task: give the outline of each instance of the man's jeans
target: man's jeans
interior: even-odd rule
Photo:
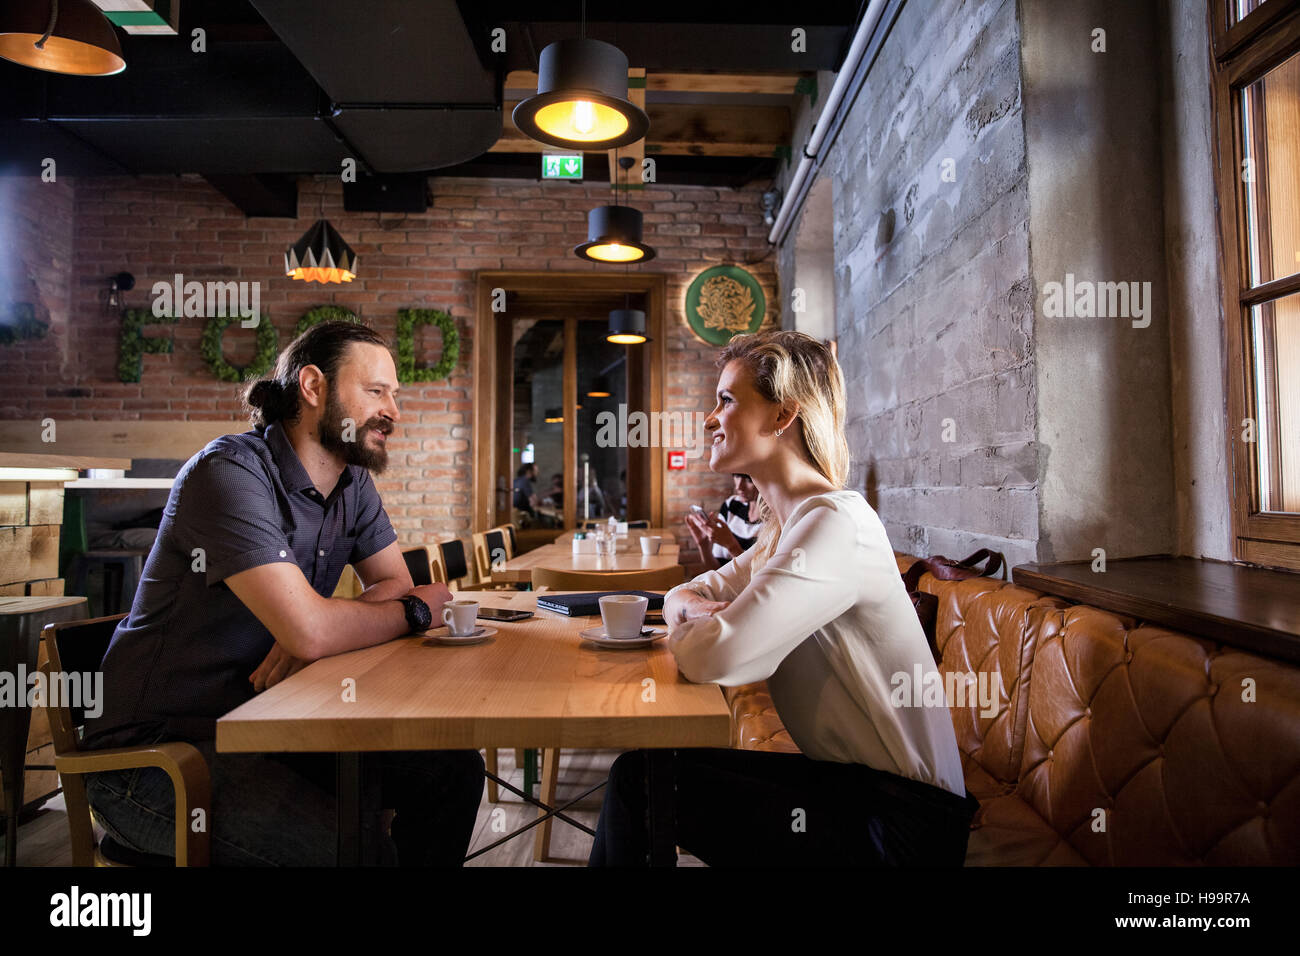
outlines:
[[[332,754],[216,754],[211,741],[195,743],[206,758],[211,776],[212,803],[208,815],[212,865],[334,866],[337,860],[336,757]],[[371,808],[395,809],[390,842],[386,834],[364,833],[366,858],[383,856],[404,866],[461,865],[471,841],[484,783],[484,762],[478,751],[411,751],[365,754],[362,761],[363,788],[381,802]],[[165,772],[154,767],[87,775],[87,795],[98,819],[117,842],[141,852],[174,856],[175,838],[173,785]]]

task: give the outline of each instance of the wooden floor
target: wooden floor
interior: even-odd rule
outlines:
[[[468,862],[468,866],[585,866],[592,846],[592,837],[560,821],[553,822],[550,859],[539,863],[533,860],[535,828]],[[65,805],[61,793],[47,801],[35,818],[19,826],[17,862],[19,866],[72,866]],[[538,811],[510,792],[502,790],[498,804],[489,803],[485,786],[470,853],[485,847],[535,818]],[[559,781],[557,787],[557,805],[561,805],[605,779],[618,751],[566,750],[561,753]],[[604,792],[601,788],[565,812],[574,819],[595,829]],[[499,750],[499,775],[522,790],[522,769],[516,768],[514,750]],[[681,852],[678,866],[703,866],[700,860]],[[5,843],[0,831],[0,848]]]

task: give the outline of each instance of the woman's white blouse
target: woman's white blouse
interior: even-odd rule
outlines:
[[[753,547],[718,570],[706,572],[668,592],[690,588],[709,600],[732,602],[713,616],[673,625],[668,640],[683,675],[690,680],[734,686],[765,680],[781,720],[799,749],[811,759],[861,764],[940,787],[964,797],[966,790],[949,709],[922,690],[939,677],[923,631],[903,584],[884,527],[874,511],[858,492],[844,490],[811,496],[792,510],[770,558],[752,575]],[[919,673],[924,686],[910,688]]]

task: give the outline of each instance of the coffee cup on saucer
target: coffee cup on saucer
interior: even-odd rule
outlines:
[[[442,619],[452,636],[460,637],[472,634],[476,629],[476,620],[479,609],[479,602],[470,600],[454,600],[443,606]]]
[[[606,635],[614,639],[630,639],[640,637],[643,624],[648,606],[648,599],[645,595],[616,594],[599,597],[599,604]]]

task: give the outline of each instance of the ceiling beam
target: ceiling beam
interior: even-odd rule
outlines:
[[[297,218],[298,185],[296,177],[283,174],[250,174],[246,175],[205,175],[204,179],[220,192],[248,217],[285,218]]]
[[[658,92],[691,92],[780,95],[793,94],[798,80],[813,73],[782,73],[760,74],[724,73],[713,74],[697,73],[665,73],[646,74],[646,90]],[[537,88],[536,72],[518,70],[507,73],[504,89],[535,92]]]
[[[642,189],[641,167],[645,156],[646,142],[644,137],[619,150],[607,150],[611,186]],[[628,72],[628,100],[642,110],[646,110],[646,72],[644,68],[630,68]],[[620,168],[617,163],[620,152],[624,156],[630,157],[633,163],[626,171]]]
[[[789,111],[781,107],[716,106],[700,104],[650,104],[645,108],[650,118],[650,131],[644,142],[646,155],[746,156],[770,158],[778,147],[790,146],[791,128]],[[509,102],[503,107],[504,119],[502,136],[488,152],[537,153],[555,149],[528,138],[514,126],[510,114],[515,104]]]

